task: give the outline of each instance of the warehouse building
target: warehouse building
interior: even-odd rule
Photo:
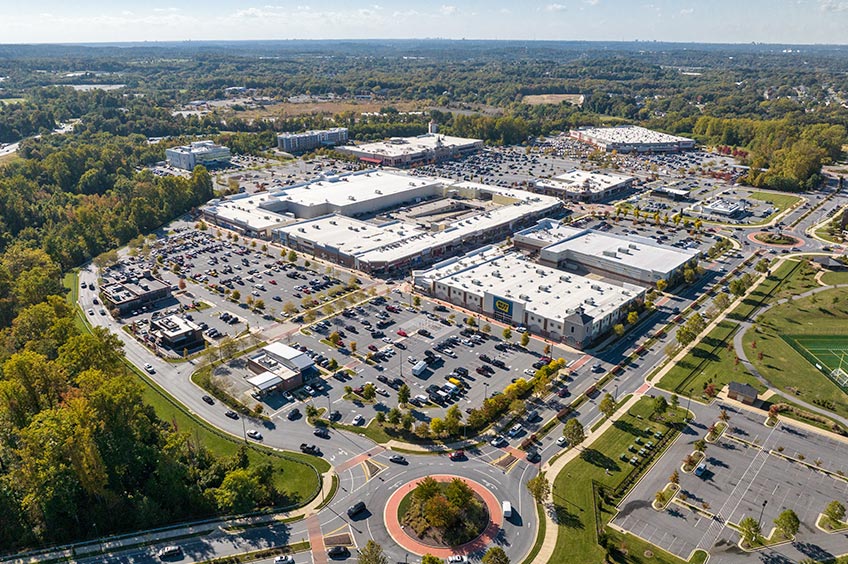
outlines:
[[[527,327],[532,333],[581,349],[589,346],[608,333],[644,300],[645,289],[627,283],[617,286],[533,263],[517,252],[504,252],[488,246],[461,257],[441,262],[426,270],[417,270],[412,273],[416,288],[434,297],[485,315],[499,322]]]
[[[674,152],[695,149],[695,141],[691,139],[654,131],[643,127],[626,125],[628,126],[604,127],[588,127],[571,130],[569,136],[580,141],[594,146],[602,150],[609,152],[615,151],[621,153]]]
[[[685,268],[700,256],[698,251],[683,249],[661,244],[647,237],[631,236],[625,237],[588,229],[576,229],[548,219],[543,219],[534,226],[516,233],[513,241],[517,248],[537,253],[539,264],[579,274],[596,274],[609,278],[652,287],[661,279],[673,286],[681,279]]]
[[[393,138],[389,140],[352,146],[339,147],[339,151],[353,156],[364,162],[384,166],[405,168],[434,163],[450,159],[460,158],[477,152],[483,148],[483,140],[448,136],[432,133],[428,133],[417,137]]]
[[[438,199],[407,210],[409,214],[402,219],[391,217],[381,221],[369,222],[337,214],[332,214],[287,225],[274,230],[274,239],[288,247],[365,272],[388,275],[405,274],[411,269],[435,262],[445,257],[463,253],[489,242],[500,240],[544,217],[561,213],[562,205],[557,198],[468,182],[455,182],[444,180],[439,184]]]
[[[179,146],[166,149],[166,159],[169,164],[174,167],[186,170],[193,170],[196,166],[201,165],[210,168],[221,165],[228,164],[231,158],[231,154],[229,148],[216,144],[209,140],[194,142],[186,146]]]
[[[606,200],[632,187],[635,177],[612,173],[595,171],[588,171],[573,169],[555,177],[536,181],[535,186],[537,191],[569,200],[577,200],[587,202],[596,202]]]
[[[332,128],[325,130],[313,130],[297,133],[284,133],[277,136],[277,143],[278,149],[286,152],[295,154],[309,151],[323,147],[331,147],[348,143],[348,128]]]

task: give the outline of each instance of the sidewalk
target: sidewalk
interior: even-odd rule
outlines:
[[[578,448],[573,448],[555,460],[553,464],[545,463],[542,468],[542,472],[546,472],[552,483],[567,464],[579,456],[583,450],[590,445],[607,430],[613,425],[619,415],[626,412],[641,399],[642,395],[635,394],[620,407],[613,416],[609,418],[594,431],[587,434],[586,439]],[[538,562],[552,562],[558,535],[558,524],[553,521],[550,511],[545,507],[546,532],[540,550],[535,559]],[[552,504],[553,486],[546,504]]]

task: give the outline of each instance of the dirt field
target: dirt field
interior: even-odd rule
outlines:
[[[585,97],[581,94],[543,94],[541,95],[530,95],[524,96],[522,102],[526,104],[534,105],[549,104],[559,104],[562,102],[567,102],[573,105],[581,105]]]

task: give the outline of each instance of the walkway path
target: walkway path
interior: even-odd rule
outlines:
[[[306,519],[306,525],[308,533],[312,558],[314,564],[325,564],[328,562],[325,544],[319,520],[317,515],[313,515]]]

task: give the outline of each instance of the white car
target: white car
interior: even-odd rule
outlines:
[[[376,391],[377,394],[388,397],[389,394],[388,393],[386,389],[382,388],[377,388]]]
[[[316,392],[315,389],[308,385],[306,387],[305,385],[304,391],[311,396],[315,396]]]
[[[364,424],[364,419],[362,415],[356,415],[353,420],[353,425],[358,426]]]
[[[523,371],[525,375],[531,376],[535,376],[536,371],[531,368],[528,368]]]
[[[391,344],[393,343],[393,340],[391,338],[387,337],[383,337],[382,340],[384,343]]]
[[[251,429],[246,432],[247,436],[253,439],[258,440],[262,440],[262,437],[263,438],[261,433],[254,429]]]
[[[561,447],[566,445],[567,443],[567,441],[565,437],[563,436],[561,436],[557,439],[556,444]]]
[[[146,371],[151,374],[153,374],[155,373],[155,369],[148,363],[147,362],[144,366],[145,371]]]
[[[274,564],[294,564],[294,561],[295,562],[293,557],[289,555],[282,555],[284,556],[279,556],[275,557],[274,562]]]
[[[465,556],[461,555],[451,555],[450,557],[449,555],[447,562],[450,563],[462,563],[467,562],[467,558]]]

